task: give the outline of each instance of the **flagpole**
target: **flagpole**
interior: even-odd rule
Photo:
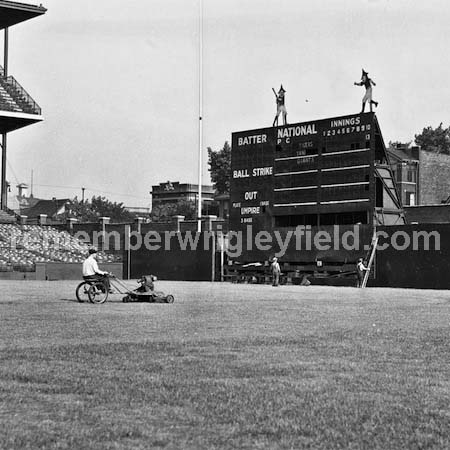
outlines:
[[[197,231],[201,232],[202,202],[202,157],[203,135],[202,117],[203,111],[203,0],[199,0],[199,102],[198,106],[199,114],[199,122],[198,131],[199,135],[198,140],[199,140],[198,155],[198,183],[197,226]]]

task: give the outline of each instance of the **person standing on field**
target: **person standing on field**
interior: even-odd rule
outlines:
[[[366,270],[367,271],[369,271],[369,268],[364,265],[362,257],[361,259],[360,257],[357,263],[357,287],[360,288],[362,287],[363,282]]]
[[[271,264],[272,284],[273,287],[279,286],[279,280],[281,272],[280,265],[279,265],[277,257],[274,257]]]

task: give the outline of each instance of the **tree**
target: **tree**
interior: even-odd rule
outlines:
[[[415,140],[416,144],[420,146],[424,150],[439,153],[450,154],[450,128],[442,128],[442,121],[439,126],[434,129],[430,126],[424,128],[421,134],[415,135]]]
[[[219,194],[229,193],[230,189],[231,167],[231,148],[227,140],[222,149],[218,151],[214,151],[208,146],[208,159],[209,169],[214,187]]]
[[[98,220],[98,217],[94,213],[89,202],[88,201],[82,202],[75,197],[71,202],[67,209],[65,214],[66,218],[74,218],[81,222],[94,222]]]
[[[128,211],[122,203],[112,202],[108,200],[104,197],[98,196],[97,197],[93,196],[91,200],[91,207],[95,214],[99,217],[105,216],[106,217],[110,217],[112,222],[118,223],[119,222],[131,222],[134,218],[133,214]]]
[[[69,208],[68,217],[73,217],[82,222],[94,222],[98,221],[99,217],[110,217],[112,223],[131,222],[134,218],[133,214],[126,210],[122,203],[112,202],[104,197],[98,196],[97,197],[93,196],[90,202],[88,201],[81,202],[75,198],[71,203]]]

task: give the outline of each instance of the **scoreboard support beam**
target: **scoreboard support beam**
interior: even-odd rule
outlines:
[[[7,146],[7,135],[3,133],[2,138],[2,142],[1,146],[2,150],[2,156],[1,161],[2,159],[1,180],[1,209],[4,210],[7,208],[7,182],[6,178]]]
[[[7,208],[7,186],[6,173],[7,151],[7,135],[5,132],[2,136],[2,142],[1,146],[2,148],[2,152],[1,187],[1,209],[4,210]],[[4,30],[4,60],[3,64],[4,72],[5,79],[8,75],[9,46],[9,30],[7,26]]]

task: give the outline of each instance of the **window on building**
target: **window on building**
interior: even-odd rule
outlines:
[[[406,192],[406,206],[414,206],[415,204],[415,193],[411,192]]]

